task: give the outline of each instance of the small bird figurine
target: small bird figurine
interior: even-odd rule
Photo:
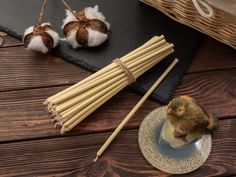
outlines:
[[[214,118],[204,110],[204,108],[197,103],[196,100],[188,96],[181,96],[177,98],[175,98],[168,104],[167,111],[167,117],[169,120],[174,129],[174,130],[173,134],[175,138],[180,138],[186,141],[186,137],[191,134],[192,135],[198,136],[199,139],[203,134],[209,134],[216,130],[218,127],[218,119]]]

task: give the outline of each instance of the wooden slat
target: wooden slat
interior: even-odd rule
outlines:
[[[108,148],[103,157],[96,163],[92,162],[98,149],[109,135],[109,133],[105,133],[85,135],[52,139],[32,141],[3,144],[0,145],[0,177],[11,176],[61,176],[65,175],[80,176],[144,176],[156,176],[160,175],[167,176],[168,174],[160,172],[151,166],[142,156],[137,143],[137,130],[125,130],[119,135],[112,145]],[[236,138],[235,133],[236,119],[220,120],[220,128],[213,138],[213,146],[211,154],[206,163],[199,169],[186,176],[210,176],[235,175],[236,167],[236,152],[235,154]]]
[[[201,73],[197,73],[189,74],[185,75],[181,83],[176,92],[175,96],[185,95],[189,95],[193,97],[208,110],[212,114],[217,117],[221,117],[234,116],[236,112],[235,105],[236,107],[236,68],[231,70],[215,71]]]
[[[0,48],[0,91],[11,90],[16,90],[30,88],[44,87],[60,85],[72,84],[77,82],[90,75],[92,73],[85,70],[67,61],[57,57],[50,55],[45,55],[33,52],[34,51],[27,51],[22,47],[14,47],[12,48]]]
[[[137,143],[137,130],[126,130],[129,129],[136,129],[145,115],[161,105],[149,100],[145,104],[127,125],[124,130],[105,155],[97,164],[92,162],[96,152],[110,134],[108,133],[101,133],[86,135],[85,134],[99,132],[105,132],[113,130],[141,97],[133,93],[126,89],[120,93],[93,114],[78,127],[64,137],[60,135],[58,130],[54,129],[49,117],[42,102],[47,97],[65,88],[66,86],[54,87],[58,85],[70,85],[88,76],[90,72],[56,57],[37,54],[29,51],[25,52],[22,46],[17,48],[0,49],[0,91],[13,90],[19,91],[14,91],[0,92],[0,176],[117,176],[168,176],[168,174],[163,173],[151,167],[141,155]],[[236,99],[236,52],[222,44],[216,42],[212,39],[206,38],[190,66],[181,84],[176,93],[176,96],[186,94],[195,97],[211,113],[216,116],[224,119],[220,119],[220,131],[214,136],[213,150],[209,159],[205,165],[198,170],[187,176],[231,176],[236,175],[235,133]],[[44,138],[44,140],[38,140],[34,138]],[[50,88],[36,88],[39,87],[49,87],[54,86]],[[232,117],[226,120],[225,117]],[[27,88],[29,90],[19,90]],[[222,71],[215,71],[223,69]]]
[[[0,92],[0,142],[23,139],[53,136],[59,136],[59,130],[54,129],[52,123],[45,106],[41,104],[47,97],[56,93],[65,88],[66,87],[53,87],[51,88],[46,88],[25,90],[6,92]],[[233,70],[217,71],[212,72],[196,73],[186,75],[176,92],[176,96],[183,95],[190,95],[197,99],[210,113],[219,118],[236,116],[236,69]],[[81,134],[95,132],[103,132],[109,130],[113,130],[128,113],[141,97],[141,96],[131,92],[127,89],[126,89],[113,98],[99,109],[72,131],[68,135],[77,134]],[[127,125],[126,128],[137,128],[144,117],[151,111],[162,105],[148,99],[145,103]]]
[[[205,38],[197,51],[197,52],[188,69],[187,72],[188,73],[198,72],[215,70],[236,68],[236,50],[232,49],[232,48],[217,41],[209,37],[205,37]]]
[[[0,48],[0,91],[9,90],[15,90],[29,88],[33,88],[50,86],[70,84],[76,83],[91,74],[91,73],[71,63],[57,57],[50,56],[46,55],[41,55],[37,53],[30,51],[25,51],[23,47],[15,47],[13,48]],[[187,72],[189,73],[196,72],[214,70],[234,68],[236,67],[236,51],[210,38],[206,38],[206,39],[202,46],[200,47]],[[9,43],[14,43],[14,41]]]

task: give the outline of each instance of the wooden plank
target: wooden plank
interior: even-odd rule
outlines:
[[[221,117],[234,116],[236,112],[235,106],[236,102],[236,68],[231,70],[215,71],[201,73],[197,73],[189,74],[185,75],[181,83],[176,92],[175,96],[184,95],[189,95],[193,97],[208,110],[212,114],[217,117]]]
[[[65,86],[61,87],[58,87],[35,89],[16,91],[4,92],[0,92],[0,142],[25,139],[54,136],[59,136],[59,130],[54,129],[48,113],[45,107],[42,103],[47,97],[56,93],[65,88]],[[189,74],[185,76],[181,84],[177,90],[175,96],[184,95],[190,95],[197,99],[210,113],[219,118],[236,116],[236,69],[232,70],[219,71]],[[127,89],[125,89],[109,101],[74,129],[69,135],[80,134],[95,132],[102,132],[114,129],[138,101],[141,97],[141,96],[131,92]],[[147,114],[161,105],[151,100],[147,100],[137,113],[126,126],[125,129],[133,128],[137,128],[142,120]]]
[[[33,88],[51,86],[70,84],[76,83],[91,74],[91,73],[65,60],[53,56],[43,55],[30,51],[25,51],[23,47],[16,47],[12,48],[0,48],[0,91],[9,90],[15,90],[29,88]],[[187,72],[189,73],[196,72],[214,70],[234,68],[236,67],[236,51],[210,38],[207,38],[201,46],[191,64]],[[10,43],[14,43],[16,41],[10,41]]]
[[[138,130],[126,130],[121,132],[117,138],[97,163],[92,162],[95,156],[96,152],[103,143],[110,133],[105,133],[66,137],[42,140],[21,142],[14,143],[0,144],[0,177],[13,176],[62,176],[64,175],[79,176],[153,176],[163,175],[164,176],[168,176],[168,174],[160,172],[151,166],[142,156],[137,143]],[[186,176],[212,176],[235,175],[236,169],[236,152],[235,154],[236,138],[235,133],[236,119],[220,120],[220,128],[213,138],[213,146],[211,154],[206,163],[199,169]]]
[[[15,47],[11,48],[0,48],[0,91],[11,90],[16,90],[30,88],[44,87],[60,85],[72,84],[77,82],[90,75],[92,73],[85,70],[67,61],[57,57],[50,55],[45,55],[33,52],[34,51],[28,51],[24,50],[24,47]]]
[[[225,69],[229,69],[236,68],[236,50],[209,37],[205,37],[201,45],[200,45],[198,50],[187,71],[187,73],[199,72],[216,70]]]

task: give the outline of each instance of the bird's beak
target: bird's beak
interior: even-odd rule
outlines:
[[[173,109],[169,108],[168,107],[167,114],[170,115],[174,115],[176,113],[174,113]]]

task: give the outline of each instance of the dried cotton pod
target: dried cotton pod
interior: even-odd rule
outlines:
[[[110,28],[110,24],[106,21],[104,15],[100,12],[99,11],[98,5],[97,4],[94,8],[92,7],[87,7],[82,10],[83,11],[77,12],[73,12],[73,14],[70,10],[66,10],[66,17],[63,21],[62,29],[66,37],[66,41],[74,48],[82,47],[83,46],[88,47],[92,47],[97,46],[101,44],[108,39],[108,32]]]
[[[43,23],[33,26],[32,26],[26,29],[24,33],[24,37],[23,39],[26,49],[34,50],[42,53],[46,53],[53,48],[55,48],[58,44],[60,39],[58,34],[53,28],[50,23]]]

